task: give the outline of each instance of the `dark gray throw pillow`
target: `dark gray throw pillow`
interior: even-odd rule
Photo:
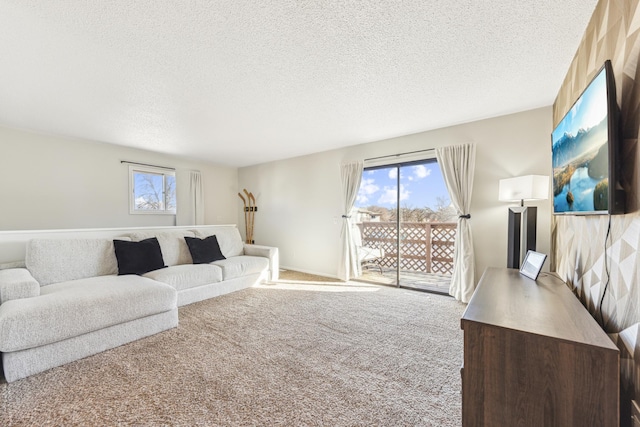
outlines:
[[[118,275],[134,274],[139,275],[165,267],[161,250],[159,243],[156,237],[152,237],[138,242],[118,240],[113,240],[118,267]]]
[[[219,260],[223,260],[227,258],[222,254],[215,234],[204,239],[184,236],[192,257],[194,264],[204,264]]]

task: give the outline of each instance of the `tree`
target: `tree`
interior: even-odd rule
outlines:
[[[148,173],[135,173],[135,201],[136,209],[145,210],[170,210],[175,209],[175,203],[176,199],[175,192],[175,177],[158,174]]]

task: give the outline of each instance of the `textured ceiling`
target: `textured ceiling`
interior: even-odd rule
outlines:
[[[573,58],[597,0],[428,0],[410,1],[374,0],[205,1],[151,0],[1,0],[0,11],[0,124],[9,126],[130,146],[236,166],[243,166],[393,137],[552,104]]]

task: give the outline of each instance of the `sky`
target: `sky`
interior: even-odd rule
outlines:
[[[558,141],[566,132],[574,136],[580,128],[587,129],[592,127],[600,123],[607,113],[607,103],[606,74],[604,68],[587,88],[582,95],[576,102],[569,112],[553,132],[552,137],[553,142]]]
[[[412,166],[404,166],[400,168],[400,203],[402,207],[418,208],[429,207],[435,209],[438,197],[445,197],[448,206],[450,199],[437,161],[428,163]],[[390,208],[395,207],[397,196],[397,167],[371,170],[364,170],[359,191],[355,205],[357,207],[366,207],[375,205]]]

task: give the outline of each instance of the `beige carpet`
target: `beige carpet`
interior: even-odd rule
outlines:
[[[0,426],[140,425],[148,426],[460,426],[460,368],[462,361],[462,334],[458,321],[465,306],[447,297],[357,283],[343,284],[328,280],[302,282],[291,274],[284,274],[280,283],[248,289],[181,308],[178,328],[9,384],[0,381]]]

